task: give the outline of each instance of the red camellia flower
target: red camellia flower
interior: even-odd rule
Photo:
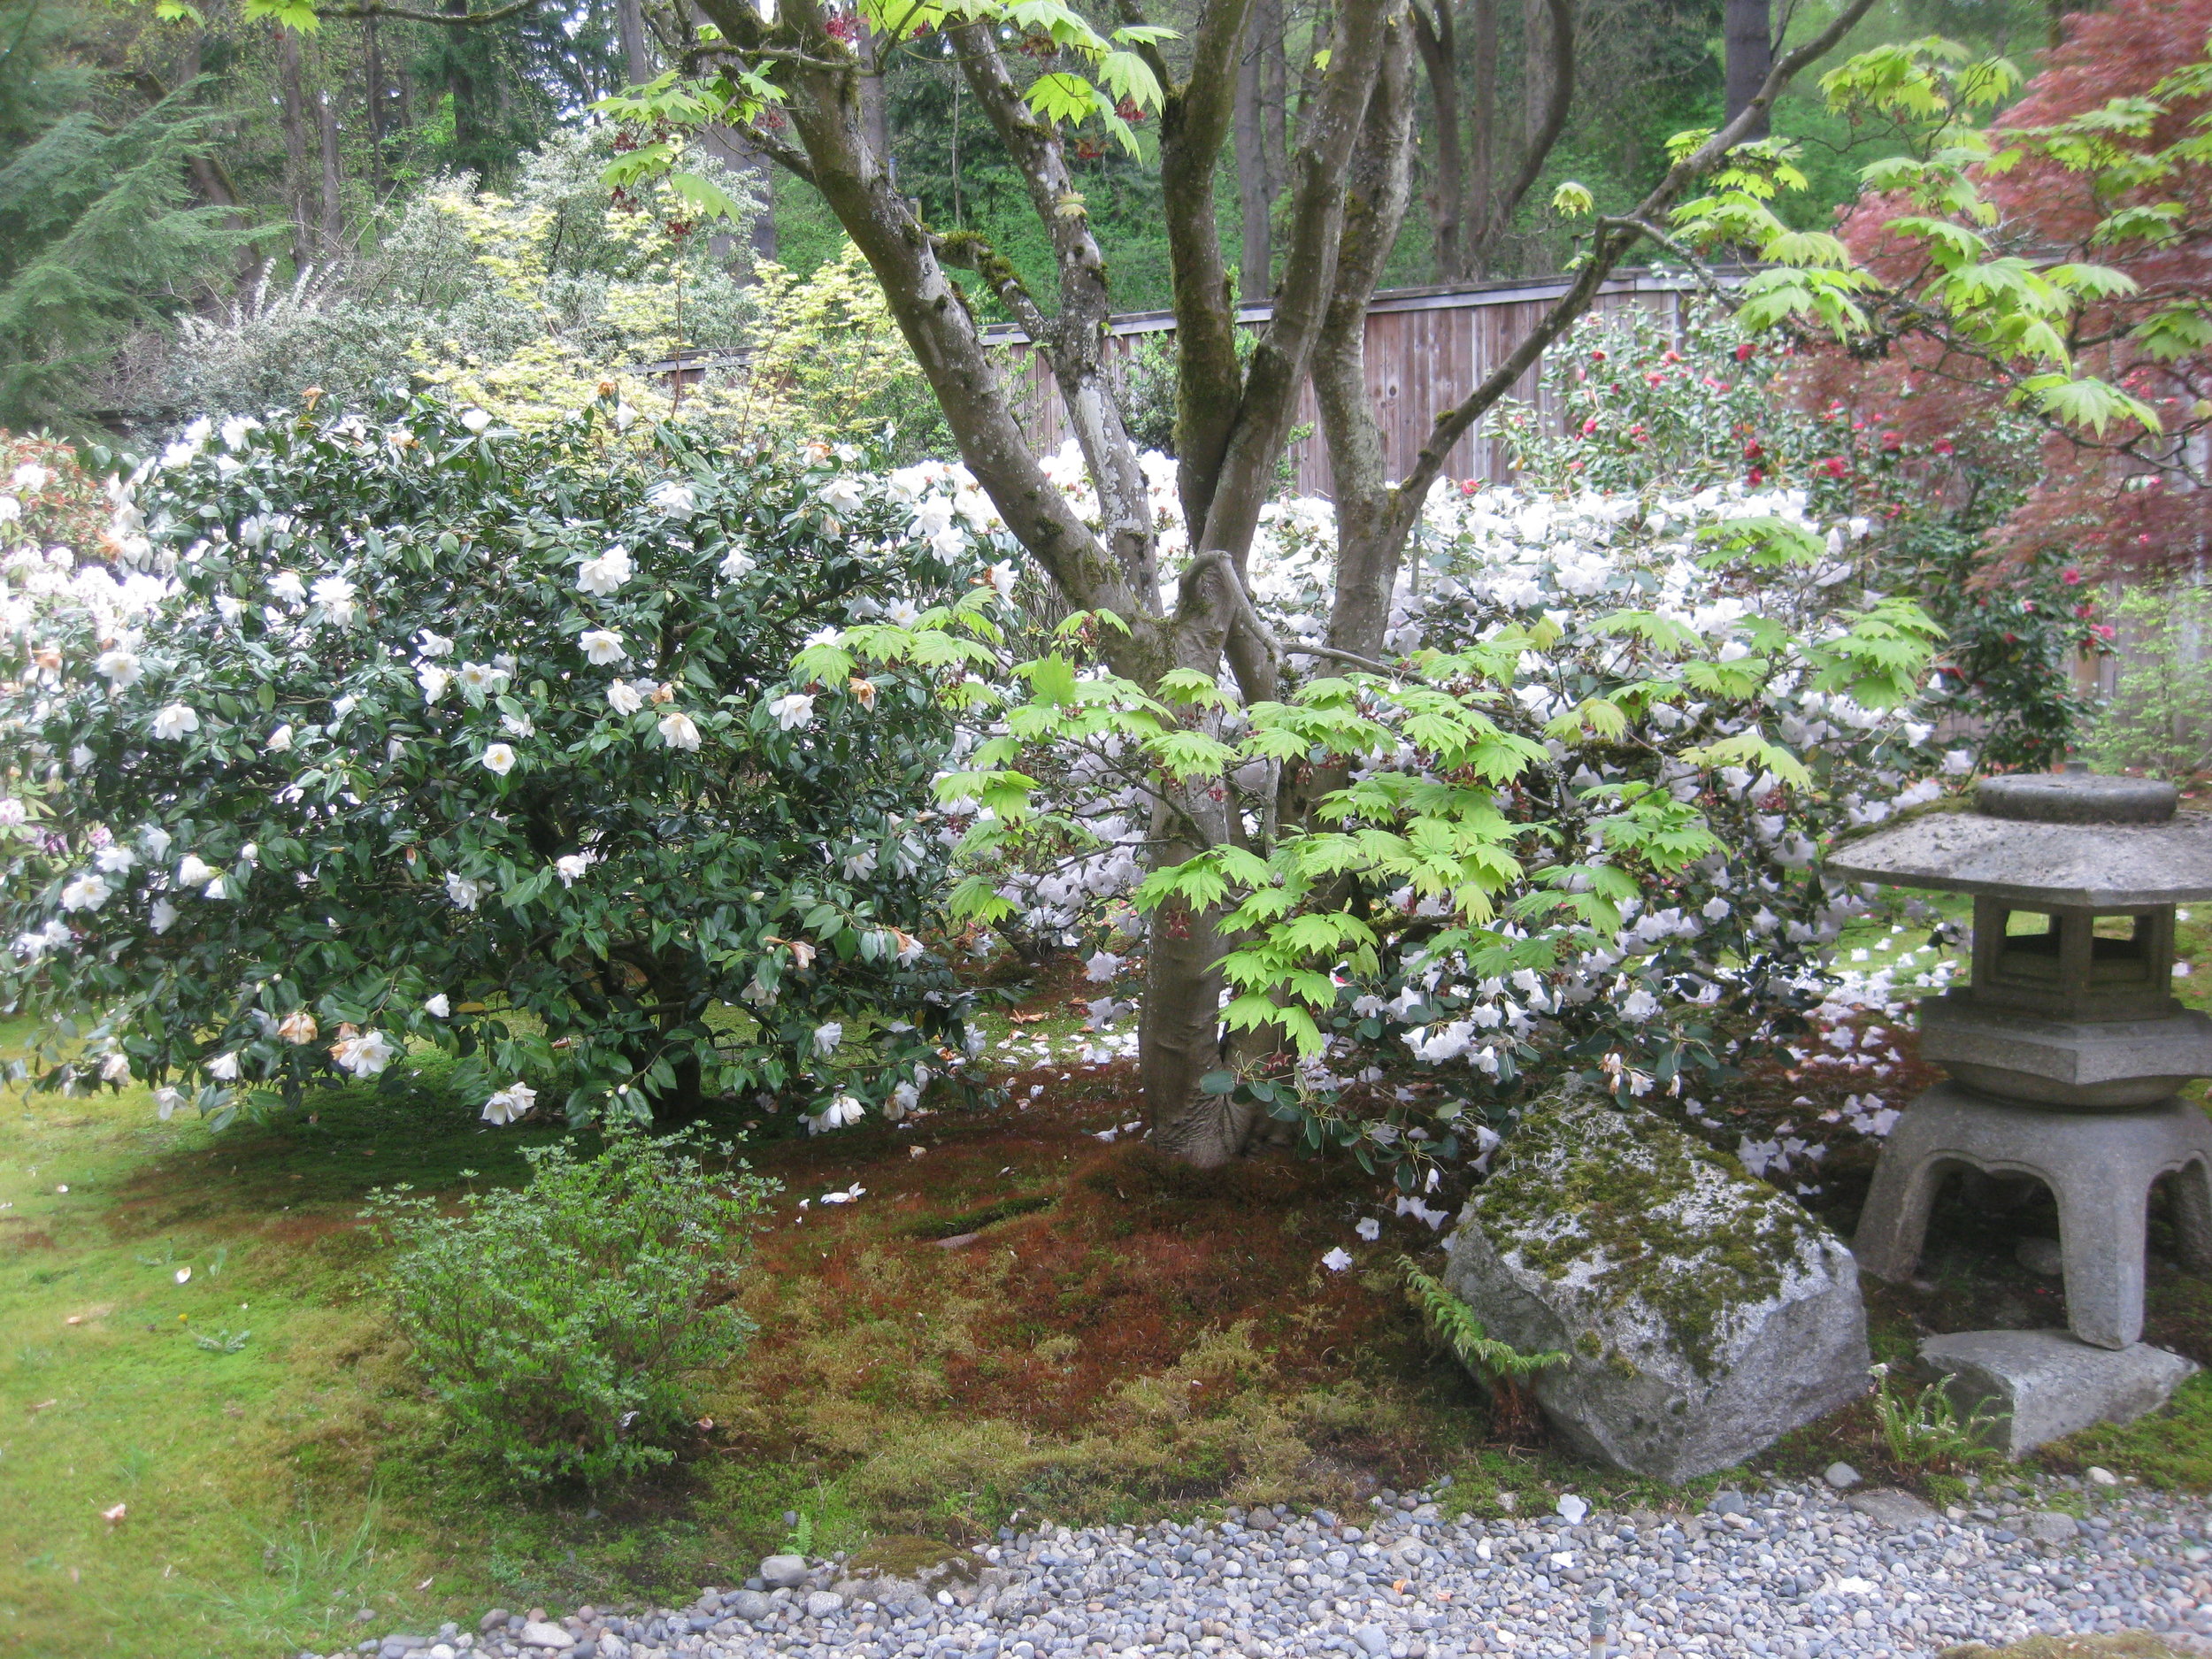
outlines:
[[[1847,469],[1845,462],[1841,457],[1830,457],[1818,463],[1818,469],[1831,478],[1840,479],[1846,475]]]
[[[2113,625],[2101,625],[2093,626],[2090,632],[2101,641],[2108,642],[2115,639],[2116,632]]]
[[[1734,350],[1735,360],[1740,363],[1748,361],[1755,353],[1755,345],[1748,342],[1739,344]]]
[[[1932,445],[1935,453],[1947,457],[1955,453],[1955,447],[1948,438],[1939,438]]]
[[[2078,585],[2084,580],[2081,571],[2077,567],[2069,566],[2061,572],[2061,580],[2063,584],[2070,586]]]
[[[1765,480],[1765,473],[1762,468],[1755,466],[1748,470],[1746,481],[1748,485],[1755,487],[1763,483]]]
[[[1597,431],[1599,425],[1598,419],[1594,416],[1586,419],[1581,429],[1583,436],[1592,435]]]

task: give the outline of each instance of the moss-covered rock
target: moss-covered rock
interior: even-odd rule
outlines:
[[[1540,1375],[1534,1391],[1548,1417],[1586,1454],[1642,1474],[1678,1481],[1731,1465],[1865,1390],[1870,1359],[1855,1264],[1847,1249],[1796,1204],[1656,1116],[1619,1107],[1597,1090],[1571,1086],[1530,1104],[1493,1174],[1467,1205],[1448,1245],[1447,1285],[1471,1307],[1491,1334],[1525,1350],[1563,1350],[1568,1359]]]

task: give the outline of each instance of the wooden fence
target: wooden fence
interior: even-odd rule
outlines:
[[[1386,463],[1393,478],[1402,475],[1439,412],[1456,403],[1512,351],[1571,282],[1563,278],[1386,291],[1375,295],[1367,316],[1366,370],[1384,435]],[[1010,349],[1012,377],[1022,389],[1025,426],[1041,449],[1056,449],[1067,435],[1064,411],[1047,364],[1019,330],[1002,326],[988,338]],[[1601,316],[1641,308],[1679,320],[1695,288],[1686,273],[1630,269],[1605,283],[1593,309]],[[1506,448],[1479,426],[1455,448],[1446,470],[1455,479],[1499,480],[1508,472]],[[1326,449],[1316,431],[1294,443],[1288,456],[1297,494],[1321,496],[1330,493]],[[1112,346],[1126,359],[1143,338],[1173,332],[1171,311],[1119,315],[1111,321]],[[1518,381],[1512,395],[1548,418],[1555,413],[1540,388],[1540,362]],[[1311,428],[1317,419],[1310,386],[1302,391],[1294,425]],[[1255,328],[1269,320],[1268,305],[1241,306],[1240,325]]]

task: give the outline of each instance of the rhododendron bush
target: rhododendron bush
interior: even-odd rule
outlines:
[[[0,1001],[48,1017],[32,1074],[50,1087],[141,1079],[220,1120],[326,1078],[397,1078],[411,1048],[441,1048],[495,1123],[535,1110],[645,1112],[741,1092],[828,1126],[912,1104],[963,1041],[963,995],[928,941],[947,841],[927,800],[953,719],[918,675],[895,668],[810,695],[787,683],[790,656],[816,631],[969,590],[966,542],[912,536],[910,511],[860,490],[840,457],[710,459],[670,437],[616,434],[603,406],[538,435],[426,403],[390,426],[311,416],[196,425],[145,470],[111,533],[125,564],[16,537],[6,542],[4,616],[11,666],[0,704],[11,763]]]
[[[1936,631],[1915,604],[1876,591],[1871,523],[1811,516],[1804,492],[1732,482],[1563,495],[1440,489],[1425,515],[1424,588],[1400,588],[1387,643],[1399,660],[1363,668],[1310,653],[1326,611],[1333,525],[1323,503],[1271,507],[1253,566],[1254,596],[1290,673],[1282,699],[1245,704],[1225,680],[1178,670],[1152,695],[1102,666],[1096,647],[1118,619],[1079,611],[1046,637],[1010,631],[988,598],[857,625],[800,653],[799,675],[829,687],[853,675],[959,664],[953,695],[983,728],[940,795],[969,825],[957,911],[1046,941],[1087,941],[1102,1027],[1125,1015],[1118,983],[1187,907],[1232,906],[1225,1025],[1241,1059],[1214,1074],[1213,1089],[1424,1186],[1440,1160],[1477,1153],[1491,1138],[1482,1109],[1509,1102],[1528,1067],[1571,1064],[1602,1072],[1626,1095],[1709,1092],[1743,1046],[1794,1030],[1827,991],[1823,960],[1862,896],[1821,877],[1816,854],[1824,835],[1941,795],[1946,761],[1912,707]],[[1225,835],[1201,856],[1144,874],[1145,844],[1174,835],[1171,782],[1217,778]],[[1071,457],[1057,475],[1079,510],[1095,511]],[[1314,804],[1302,820],[1279,810],[1304,787]]]

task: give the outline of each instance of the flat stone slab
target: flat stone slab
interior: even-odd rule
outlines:
[[[1937,1518],[1937,1510],[1916,1494],[1898,1489],[1878,1488],[1853,1494],[1845,1500],[1849,1507],[1882,1525],[1902,1530]]]
[[[2127,1423],[2164,1405],[2197,1365],[2183,1357],[2141,1342],[2117,1350],[2088,1345],[2061,1330],[1966,1332],[1931,1337],[1921,1345],[1923,1361],[1954,1378],[1948,1389],[1962,1411],[1979,1410],[1995,1420],[1987,1432],[1992,1442],[2016,1459],[2037,1447],[2103,1422]]]
[[[1730,1466],[1866,1391],[1869,1363],[1864,1316],[1852,1254],[1800,1206],[1651,1112],[1619,1107],[1593,1087],[1569,1086],[1527,1104],[1494,1171],[1470,1200],[1448,1242],[1445,1281],[1494,1337],[1525,1352],[1558,1351],[1563,1359],[1535,1375],[1532,1391],[1548,1417],[1584,1454],[1640,1474],[1675,1483]]]

